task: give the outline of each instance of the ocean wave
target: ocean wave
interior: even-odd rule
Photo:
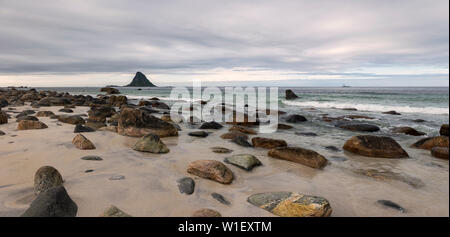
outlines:
[[[371,111],[382,112],[389,111],[393,110],[402,113],[410,113],[433,114],[444,114],[449,115],[449,108],[429,107],[416,107],[396,105],[365,104],[347,103],[335,102],[328,102],[306,101],[291,101],[283,100],[282,102],[287,105],[306,107],[327,108],[336,108],[340,109],[347,108],[355,108],[359,110],[366,111]]]

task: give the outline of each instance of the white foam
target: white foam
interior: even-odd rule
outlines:
[[[291,101],[283,100],[282,103],[289,105],[306,107],[327,108],[336,108],[340,109],[349,108],[355,108],[359,110],[366,111],[376,111],[382,112],[389,111],[393,110],[402,113],[410,113],[433,114],[444,114],[449,115],[449,108],[429,107],[419,107],[403,106],[372,104],[362,104],[350,103],[328,102],[306,101]]]

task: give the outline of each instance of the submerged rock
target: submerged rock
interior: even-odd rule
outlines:
[[[196,131],[188,133],[189,136],[202,137],[207,137],[209,134],[207,132],[203,131]]]
[[[292,90],[289,89],[285,91],[285,97],[287,100],[291,100],[299,98]]]
[[[231,170],[222,163],[214,160],[196,160],[198,161],[191,162],[188,167],[187,172],[194,175],[207,179],[213,180],[220,183],[225,184],[230,184],[233,179],[233,174]]]
[[[61,175],[58,171],[58,170],[53,167],[49,166],[43,166],[36,171],[34,178],[34,193],[37,194],[48,190],[51,188],[59,186],[63,184],[63,179]]]
[[[214,121],[210,122],[207,122],[203,123],[200,127],[200,129],[219,129],[223,127],[222,125]]]
[[[221,217],[221,214],[217,211],[210,209],[200,209],[196,211],[192,214],[192,217]]]
[[[449,159],[449,147],[433,147],[431,150],[431,155],[434,157],[444,159]]]
[[[77,148],[83,150],[87,150],[96,149],[96,148],[93,143],[84,136],[82,134],[78,134],[73,138],[72,142]]]
[[[165,144],[161,141],[159,136],[154,134],[147,134],[138,141],[136,143],[133,147],[134,150],[143,152],[158,153],[167,153],[170,151]]]
[[[19,122],[18,125],[17,129],[20,130],[38,129],[44,129],[49,127],[45,124],[39,121],[27,120],[23,120]]]
[[[288,192],[270,192],[266,193],[260,193],[252,195],[248,197],[247,201],[252,204],[281,217],[327,217],[331,215],[332,209],[329,202],[325,198],[314,196],[305,195],[296,193]]]
[[[304,116],[296,114],[291,115],[287,116],[285,120],[287,121],[285,122],[294,123],[298,123],[307,121],[307,120]]]
[[[20,217],[75,217],[77,213],[78,208],[76,204],[70,197],[67,193],[66,189],[62,186],[57,186],[59,187],[54,187],[46,191],[39,194],[36,199],[32,202],[30,206]]]
[[[449,134],[449,124],[443,124],[440,129],[440,135],[443,136],[447,136],[448,138]]]
[[[430,150],[434,147],[449,147],[449,137],[447,136],[436,136],[438,137],[434,137],[424,138],[418,141],[412,145],[410,146],[413,148],[423,149]]]
[[[409,156],[405,150],[393,139],[389,137],[374,136],[368,135],[361,135],[359,136],[355,136],[346,141],[343,147],[344,150],[361,155],[370,157],[389,158],[405,158]]]
[[[239,155],[234,155],[230,157],[225,158],[224,161],[226,163],[234,165],[240,168],[244,169],[248,171],[252,170],[254,167],[262,165],[262,164],[255,156],[248,154],[237,154]]]
[[[380,128],[379,127],[375,125],[362,123],[352,122],[343,122],[339,123],[335,126],[346,130],[352,131],[367,132],[376,132],[380,130]]]
[[[275,139],[259,137],[255,137],[251,140],[254,147],[259,147],[269,149],[271,149],[279,147],[286,147],[287,145],[286,141],[279,139]]]
[[[215,153],[230,153],[234,151],[232,150],[227,148],[221,147],[212,147],[209,149],[213,149],[211,150]]]
[[[320,169],[327,165],[327,159],[318,153],[314,151],[298,147],[283,147],[281,148],[277,148],[271,149],[268,153],[269,156],[275,158],[290,161],[297,163],[314,168]]]
[[[420,132],[413,128],[405,126],[406,127],[397,127],[392,129],[393,132],[396,133],[401,133],[413,136],[421,136],[426,135],[426,133]]]
[[[195,182],[192,178],[188,177],[184,177],[177,180],[178,186],[180,193],[184,193],[188,195],[192,194],[194,192],[195,188]]]
[[[106,209],[99,217],[132,217],[132,216],[124,212],[115,206],[113,205],[112,205]]]

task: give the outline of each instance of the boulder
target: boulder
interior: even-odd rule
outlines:
[[[196,131],[188,133],[189,136],[202,137],[207,137],[209,134],[207,132],[203,131]]]
[[[280,148],[276,148],[269,150],[268,155],[271,157],[279,159],[286,160],[298,163],[307,166],[314,168],[320,169],[327,165],[327,159],[318,153],[314,151],[298,147],[282,147]]]
[[[279,147],[286,147],[287,145],[286,141],[279,139],[275,139],[259,137],[255,137],[251,140],[254,147],[259,147],[269,149],[271,149]]]
[[[112,205],[106,209],[99,217],[132,217],[132,216],[124,212],[117,207],[113,205]]]
[[[75,202],[71,199],[67,193],[66,189],[62,186],[57,186],[59,187],[54,187],[46,191],[39,194],[36,199],[32,202],[30,206],[20,217],[75,217],[77,213],[78,208]]]
[[[285,97],[287,100],[291,100],[299,98],[292,90],[289,89],[285,91]]]
[[[294,123],[298,123],[307,121],[307,120],[304,116],[295,114],[287,116],[285,120],[287,121],[285,122]]]
[[[95,132],[95,129],[94,129],[90,127],[84,126],[80,124],[77,124],[74,129],[74,133],[90,132]]]
[[[407,152],[393,139],[389,137],[378,136],[366,135],[358,135],[360,136],[355,136],[346,141],[343,147],[344,150],[357,154],[370,157],[389,158],[404,158],[409,157]]]
[[[169,152],[169,148],[161,141],[159,136],[154,134],[147,134],[138,141],[136,143],[133,147],[133,150],[144,152],[157,153],[155,154],[162,153],[167,153]]]
[[[200,127],[200,129],[219,129],[223,127],[222,125],[214,121],[210,122],[207,122],[203,123]]]
[[[64,181],[61,175],[58,170],[53,167],[49,166],[43,166],[36,171],[34,178],[34,193],[37,195],[54,187],[56,187],[62,185]]]
[[[223,139],[233,139],[238,136],[241,136],[245,138],[246,139],[248,139],[248,135],[245,134],[238,131],[233,131],[231,132],[225,133],[220,136]]]
[[[383,114],[396,115],[401,115],[401,114],[395,111],[385,111],[387,112],[382,112]]]
[[[195,188],[195,182],[192,178],[188,177],[184,177],[177,180],[178,186],[180,193],[184,193],[185,194],[190,195],[194,192]]]
[[[348,122],[342,122],[344,123],[339,123],[335,126],[346,130],[352,131],[365,132],[376,132],[380,130],[380,128],[379,127],[375,125],[362,123]]]
[[[0,124],[4,124],[8,123],[8,116],[5,112],[1,111],[0,112]]]
[[[87,150],[96,149],[96,148],[93,143],[84,136],[82,134],[78,134],[73,138],[72,142],[77,148],[83,150]]]
[[[252,147],[252,145],[248,142],[246,137],[242,136],[237,136],[233,138],[232,137],[231,142],[232,142],[238,145],[245,147]]]
[[[448,138],[449,134],[449,124],[443,124],[440,129],[440,135],[443,136],[447,136]]]
[[[37,117],[33,116],[26,115],[28,116],[23,116],[16,119],[16,122],[19,122],[23,120],[39,121],[39,119]]]
[[[85,121],[81,116],[77,115],[61,115],[57,117],[58,121],[65,123],[71,124],[73,125],[80,124],[84,124],[85,122]]]
[[[235,125],[230,128],[229,129],[230,132],[237,131],[235,132],[240,132],[246,134],[256,135],[257,133],[256,131],[250,128],[248,128],[240,126]]]
[[[233,179],[233,172],[222,163],[214,160],[198,160],[189,164],[187,171],[188,173],[207,179],[213,180],[220,183],[225,184],[230,184]]]
[[[269,192],[267,193],[260,193],[252,195],[247,199],[248,202],[265,210],[270,212],[275,215],[283,217],[327,217],[331,215],[332,209],[329,202],[325,198],[289,192]]]
[[[20,130],[38,129],[44,129],[49,127],[45,124],[39,121],[25,120],[19,121],[17,129]]]
[[[49,117],[55,115],[52,111],[38,111],[35,116],[38,117]]]
[[[118,125],[117,129],[119,134],[127,136],[137,137],[141,137],[147,134],[152,133],[159,136],[159,137],[178,136],[178,129],[172,124],[164,121],[152,115],[148,112],[144,110],[135,109],[131,108],[123,108],[121,111],[120,116],[118,121]]]
[[[449,147],[449,137],[447,136],[437,136],[435,137],[424,138],[411,145],[412,149],[413,148],[423,149],[430,150],[434,147]]]
[[[413,136],[421,136],[426,135],[426,133],[420,132],[413,128],[405,126],[406,127],[397,127],[392,129],[392,132],[397,133],[401,133]]]
[[[230,153],[234,151],[227,148],[221,147],[211,147],[211,148],[214,153]]]
[[[237,154],[239,155],[234,155],[230,157],[225,158],[224,161],[226,163],[231,164],[248,171],[251,171],[254,167],[262,165],[262,164],[255,156],[248,154]]]
[[[431,150],[431,155],[434,157],[444,159],[449,159],[449,147],[433,147]]]
[[[192,217],[221,217],[221,214],[217,211],[210,209],[200,209],[196,211],[192,214]]]

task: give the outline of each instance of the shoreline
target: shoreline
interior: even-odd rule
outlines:
[[[161,138],[170,150],[168,154],[154,154],[135,151],[130,148],[140,138],[124,136],[108,131],[82,133],[97,146],[95,150],[77,150],[71,142],[75,134],[73,130],[75,126],[47,117],[37,117],[49,128],[32,130],[18,131],[15,116],[23,110],[50,111],[58,115],[67,113],[59,112],[65,106],[56,106],[33,108],[28,101],[22,106],[8,105],[1,110],[12,116],[7,124],[0,124],[0,130],[5,133],[0,140],[0,216],[20,216],[34,198],[33,189],[33,176],[38,168],[45,165],[51,165],[59,171],[65,181],[64,186],[71,197],[78,206],[77,216],[99,216],[109,205],[114,205],[132,216],[191,216],[194,211],[203,208],[210,208],[218,211],[224,216],[272,216],[274,215],[247,202],[247,198],[254,193],[284,191],[296,192],[324,197],[329,201],[333,210],[332,216],[449,216],[448,160],[433,158],[427,150],[414,149],[408,146],[423,137],[404,137],[393,136],[410,155],[410,159],[394,159],[374,158],[357,155],[341,150],[345,141],[340,137],[333,140],[334,144],[320,144],[321,137],[333,137],[341,133],[342,137],[350,138],[349,134],[360,134],[343,132],[338,127],[333,129],[311,126],[316,122],[308,117],[309,121],[295,127],[290,131],[279,130],[272,134],[249,135],[249,140],[256,136],[286,140],[289,146],[305,147],[316,151],[328,159],[329,164],[320,171],[301,164],[272,158],[267,155],[267,149],[242,147],[220,138],[232,125],[223,124],[223,129],[205,131],[211,132],[207,138],[189,137],[188,132],[198,131],[200,124],[177,123],[181,128],[176,137],[165,137]],[[248,172],[231,165],[225,164],[234,174],[235,180],[228,186],[189,174],[185,171],[191,161],[208,159],[223,162],[224,158],[237,154],[253,154],[264,164]],[[369,169],[386,170],[400,175],[403,179],[381,180],[355,173],[359,169]],[[183,177],[190,177],[195,180],[195,192],[191,195],[182,194],[178,189],[176,180]],[[405,213],[378,205],[377,200],[391,200],[407,209]],[[214,154],[210,149],[216,145],[234,150],[231,154]],[[71,114],[88,114],[89,106],[75,105]],[[231,204],[226,206],[210,196],[214,192],[224,196]],[[96,155],[102,157],[103,161],[86,161],[79,158],[87,155]],[[294,136],[293,131],[318,133],[319,137]],[[407,183],[418,179],[424,183],[423,187],[416,188]],[[108,180],[112,175],[124,175],[124,180]],[[336,146],[340,151],[334,152],[323,148],[330,145]],[[94,169],[89,173],[83,173],[88,169]],[[164,115],[156,113],[157,118]]]

